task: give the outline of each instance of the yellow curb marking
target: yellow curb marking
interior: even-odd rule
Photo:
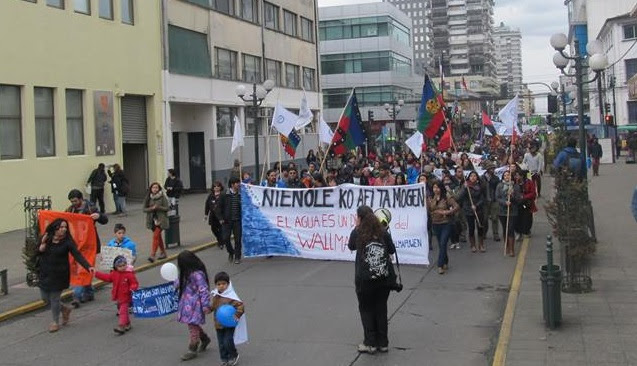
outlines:
[[[522,277],[523,271],[525,264],[530,238],[524,238],[519,255],[518,256],[516,266],[512,277],[511,286],[503,319],[493,360],[492,366],[506,366],[506,357],[512,329],[512,325]]]
[[[23,314],[43,308],[45,305],[44,301],[38,300],[7,311],[0,314],[0,322],[2,322]],[[168,256],[166,259],[156,261],[153,263],[148,263],[135,268],[135,272],[141,272],[153,268],[170,261],[176,259],[179,253]],[[210,242],[191,248],[186,249],[192,252],[198,252],[213,246],[218,242]],[[93,283],[94,288],[98,289],[107,285],[108,283],[100,280]],[[65,290],[62,294],[62,298],[67,298],[72,296],[72,290]]]

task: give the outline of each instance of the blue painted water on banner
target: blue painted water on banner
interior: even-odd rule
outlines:
[[[250,194],[254,194],[242,184],[241,189],[242,211],[242,231],[243,253],[244,257],[253,257],[274,255],[293,256],[300,256],[300,252],[297,249],[281,230],[273,225],[254,204]]]
[[[177,293],[172,282],[167,283],[140,289],[133,291],[132,296],[133,305],[132,305],[134,317],[143,318],[150,318],[161,317],[176,312],[178,308],[178,302]]]

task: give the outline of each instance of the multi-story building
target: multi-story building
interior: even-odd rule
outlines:
[[[164,166],[162,136],[161,31],[161,10],[159,1],[122,0],[112,1],[68,0],[0,0],[0,47],[4,50],[0,70],[0,170],[2,174],[0,233],[23,227],[23,199],[27,196],[51,196],[54,210],[63,210],[69,203],[67,196],[70,189],[84,187],[91,171],[100,163],[122,165],[130,181],[132,198],[142,197],[149,183],[164,177]],[[115,209],[108,184],[105,199],[108,212]]]
[[[384,104],[403,100],[407,103],[417,100],[416,94],[420,94],[424,77],[413,75],[413,50],[411,44],[411,19],[390,3],[368,3],[366,4],[325,7],[319,9],[319,29],[320,39],[321,79],[323,96],[324,118],[328,123],[337,121],[353,87],[356,87],[356,92],[363,120],[368,120],[370,110],[376,123],[392,121],[392,118],[384,108]],[[413,121],[416,117],[417,106],[412,105],[403,107],[396,119],[400,126],[397,130],[404,128],[404,121]],[[372,129],[376,132],[380,127],[373,124]]]
[[[270,129],[271,111],[278,102],[288,109],[298,111],[304,88],[309,107],[316,112],[321,104],[319,89],[316,26],[317,5],[315,0],[165,0],[164,32],[165,36],[165,125],[166,167],[176,167],[186,188],[202,191],[216,180],[225,181],[235,159],[241,159],[245,171],[253,172],[256,158],[254,151],[256,130],[258,134],[259,164],[271,164],[278,160],[280,144],[277,133]],[[246,105],[235,93],[236,87],[244,83],[250,95],[254,84],[261,84],[267,79],[274,81],[276,87],[265,97],[256,117],[250,103]],[[317,135],[311,132],[316,126],[314,122],[301,135],[302,142],[297,149],[297,158],[304,157],[308,150],[317,147]],[[235,115],[240,120],[245,136],[245,147],[230,155]]]
[[[434,40],[432,39],[433,29],[431,14],[432,9],[431,4],[431,0],[382,0],[392,4],[409,16],[412,20],[412,43],[414,54],[413,62],[414,64],[414,72],[418,74],[432,73],[433,69],[433,56],[431,44]]]
[[[512,98],[517,94],[522,94],[524,87],[522,83],[522,76],[521,33],[519,29],[515,29],[500,23],[500,26],[494,28],[494,42],[495,46],[496,74],[501,90],[500,96],[508,98]]]

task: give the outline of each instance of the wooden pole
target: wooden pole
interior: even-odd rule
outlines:
[[[472,198],[469,186],[467,181],[465,181],[465,188],[467,189],[467,193],[469,197],[470,203],[472,207],[472,211],[474,212],[475,217],[479,227],[482,227],[482,225],[477,214]]]
[[[510,212],[511,199],[511,195],[513,188],[512,184],[509,189],[507,200],[508,205],[507,206],[507,217],[505,230],[504,251],[504,256],[508,255],[507,254],[506,249],[507,249],[508,235],[509,230]],[[513,184],[511,181],[510,179],[510,183]]]

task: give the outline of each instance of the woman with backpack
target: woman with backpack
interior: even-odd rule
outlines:
[[[388,337],[387,302],[391,286],[396,280],[390,257],[396,250],[390,234],[384,228],[369,206],[361,206],[357,208],[356,226],[350,235],[348,246],[350,250],[356,251],[355,266],[355,286],[364,333],[364,342],[358,346],[358,352],[365,353],[388,352]]]

